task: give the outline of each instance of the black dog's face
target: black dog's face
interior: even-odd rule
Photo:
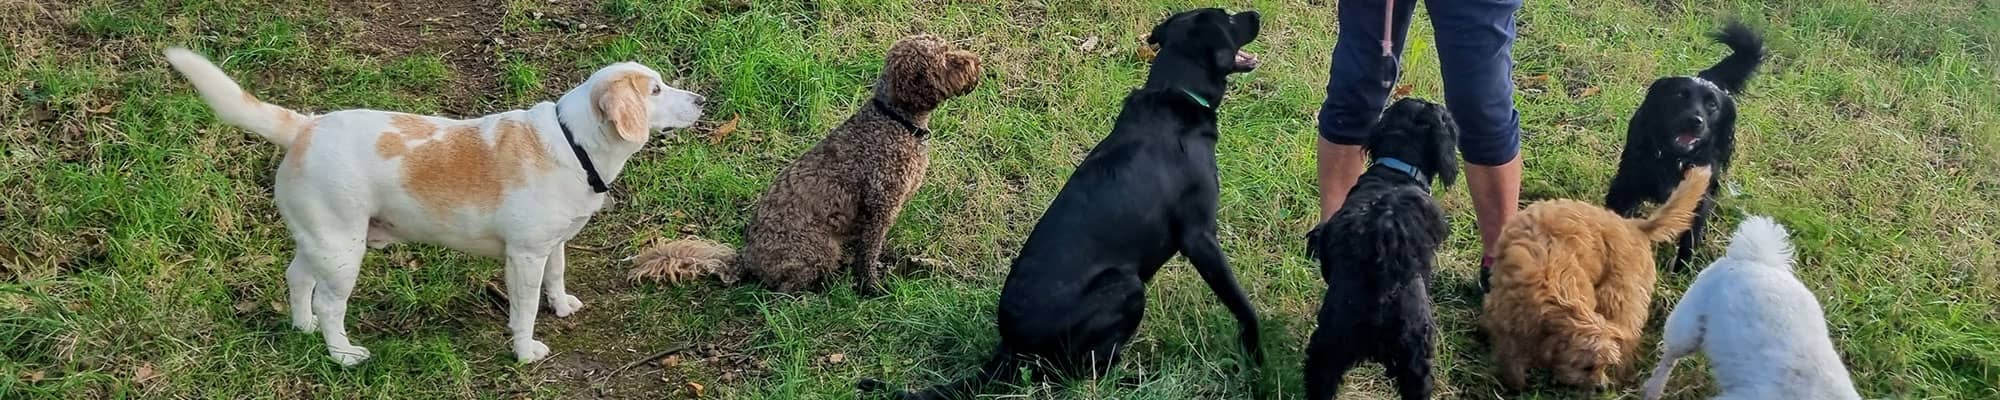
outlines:
[[[1731,123],[1734,105],[1729,94],[1712,82],[1694,77],[1669,77],[1656,80],[1648,90],[1647,95],[1635,119],[1650,118],[1643,122],[1652,133],[1650,139],[1679,155],[1685,155],[1693,153],[1704,144],[1715,140],[1718,129],[1729,129],[1725,124]]]
[[[1260,15],[1253,11],[1231,14],[1219,8],[1209,8],[1186,11],[1173,15],[1156,26],[1146,40],[1148,44],[1160,47],[1161,58],[1171,54],[1188,56],[1212,70],[1228,73],[1248,72],[1256,68],[1259,63],[1255,56],[1240,49],[1255,39],[1260,29]]]
[[[1389,106],[1384,112],[1366,146],[1372,157],[1393,157],[1415,165],[1424,170],[1442,187],[1448,187],[1454,180],[1458,169],[1456,148],[1458,128],[1448,110],[1442,105],[1412,97],[1406,97]]]

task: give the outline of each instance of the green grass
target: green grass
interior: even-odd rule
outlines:
[[[1141,33],[1170,11],[1204,5],[1178,0],[903,1],[512,1],[428,7],[439,14],[364,21],[348,10],[282,1],[81,0],[0,4],[0,85],[0,398],[351,398],[662,397],[684,395],[691,381],[720,398],[838,398],[861,376],[925,385],[968,374],[993,346],[992,310],[1008,259],[1077,161],[1108,129],[1122,95],[1143,80],[1145,65],[1131,55]],[[1870,398],[2000,398],[2000,100],[2000,4],[1993,1],[1528,1],[1515,53],[1519,77],[1551,76],[1539,90],[1516,93],[1525,128],[1526,192],[1529,197],[1601,198],[1629,115],[1651,78],[1695,72],[1724,54],[1701,36],[1727,15],[1740,15],[1768,34],[1773,57],[1742,99],[1737,161],[1705,260],[1744,214],[1773,215],[1793,229],[1803,279],[1824,303],[1835,341],[1862,392]],[[500,279],[496,262],[415,244],[370,254],[352,303],[350,332],[377,356],[359,368],[341,369],[327,359],[319,337],[292,331],[283,312],[283,265],[292,247],[269,197],[279,149],[216,120],[190,89],[161,62],[161,48],[195,46],[266,100],[314,112],[361,107],[423,112],[504,110],[552,98],[607,62],[640,60],[714,100],[711,120],[742,116],[742,130],[713,145],[701,129],[654,142],[619,179],[618,205],[599,215],[577,242],[606,250],[571,252],[573,290],[589,305],[569,320],[543,316],[537,333],[557,351],[548,362],[516,366],[506,344],[502,318],[483,287]],[[1265,12],[1260,70],[1236,78],[1221,113],[1222,239],[1237,274],[1264,316],[1270,364],[1258,374],[1243,373],[1232,322],[1191,270],[1177,260],[1152,284],[1149,317],[1124,364],[1104,378],[1029,385],[1012,392],[1038,398],[1299,398],[1301,353],[1323,285],[1298,248],[1314,209],[1312,128],[1336,27],[1330,1],[1273,0],[1229,3]],[[779,168],[864,103],[884,49],[900,35],[939,33],[986,58],[983,86],[935,115],[931,174],[892,232],[891,251],[938,262],[893,273],[888,298],[860,299],[846,288],[798,296],[708,284],[667,287],[623,283],[623,258],[650,239],[690,233],[740,244],[745,209]],[[1439,398],[1490,398],[1502,395],[1466,291],[1477,252],[1468,198],[1457,190],[1441,197],[1454,222],[1435,296],[1444,337],[1437,349]],[[1406,79],[1421,97],[1441,94],[1427,19],[1414,25]],[[608,379],[602,375],[644,354],[681,343],[697,344],[671,367],[640,366]],[[1672,394],[1692,399],[1716,390],[1699,364],[1682,364]],[[452,32],[437,26],[498,26],[506,44],[443,42]],[[1352,372],[1350,389],[1371,398],[1391,395],[1374,367]],[[1663,278],[1654,315],[1663,315],[1692,278],[1680,273]],[[1523,394],[1527,398],[1626,397],[1631,387],[1597,394],[1551,389]],[[383,50],[368,39],[407,36],[424,45]]]

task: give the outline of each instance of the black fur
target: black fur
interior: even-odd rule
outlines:
[[[1080,376],[1112,366],[1136,332],[1145,311],[1146,285],[1162,265],[1177,253],[1185,256],[1238,322],[1241,343],[1255,364],[1262,365],[1257,316],[1248,298],[1236,282],[1215,236],[1218,184],[1214,147],[1218,136],[1215,110],[1190,97],[1190,93],[1213,105],[1222,100],[1228,74],[1246,69],[1235,60],[1238,50],[1255,38],[1260,23],[1254,11],[1231,15],[1218,8],[1178,13],[1156,27],[1148,40],[1162,46],[1144,86],[1128,95],[1112,132],[1086,156],[1030,234],[1006,279],[996,314],[1001,342],[992,357],[974,376],[921,391],[895,393],[899,399],[969,398],[990,382],[1016,380],[1024,362],[1031,359],[1043,375]],[[888,390],[888,384],[867,378],[857,386],[865,392]]]
[[[1734,151],[1734,131],[1737,110],[1733,95],[1742,91],[1764,58],[1763,42],[1759,35],[1740,23],[1732,22],[1712,37],[1732,49],[1733,53],[1693,78],[1687,77],[1660,78],[1652,83],[1644,100],[1629,122],[1627,141],[1618,170],[1610,185],[1605,204],[1609,208],[1627,217],[1636,217],[1643,202],[1663,202],[1678,184],[1687,166],[1713,166],[1710,189],[1699,204],[1691,228],[1680,237],[1673,265],[1674,270],[1685,270],[1705,231],[1705,224],[1715,206],[1715,200]],[[1691,146],[1683,146],[1680,137],[1700,138]]]
[[[1318,317],[1318,325],[1307,349],[1305,376],[1307,400],[1334,399],[1346,373],[1361,361],[1380,362],[1404,399],[1429,399],[1431,391],[1431,369],[1436,332],[1429,292],[1436,252],[1449,233],[1446,217],[1424,186],[1430,178],[1447,187],[1456,175],[1456,126],[1443,106],[1407,97],[1391,106],[1376,125],[1366,146],[1372,159],[1391,157],[1409,163],[1427,175],[1419,178],[1385,166],[1372,166],[1360,177],[1335,216],[1308,233],[1308,254],[1320,260],[1322,276],[1328,285]]]

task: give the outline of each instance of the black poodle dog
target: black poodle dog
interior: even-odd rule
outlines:
[[[1364,360],[1381,363],[1404,399],[1429,399],[1431,391],[1432,345],[1437,334],[1428,289],[1433,272],[1436,252],[1449,233],[1446,217],[1430,194],[1431,181],[1449,187],[1457,172],[1455,145],[1458,129],[1442,105],[1407,97],[1389,107],[1365,145],[1373,162],[1349,193],[1343,206],[1333,217],[1309,232],[1307,254],[1320,260],[1322,276],[1328,286],[1307,351],[1305,374],[1307,400],[1334,399],[1348,371]]]
[[[1741,91],[1764,59],[1763,39],[1755,32],[1738,22],[1731,22],[1712,37],[1732,49],[1732,54],[1695,76],[1666,77],[1655,80],[1629,123],[1627,140],[1618,169],[1609,187],[1605,203],[1608,208],[1626,217],[1637,217],[1642,202],[1663,202],[1678,184],[1686,168],[1693,166],[1712,166],[1710,189],[1699,204],[1691,228],[1680,237],[1673,265],[1674,270],[1685,270],[1705,231],[1705,223],[1715,207],[1715,196],[1733,155],[1736,111],[1733,95]]]
[[[1239,323],[1241,343],[1256,366],[1262,364],[1256,312],[1237,283],[1216,238],[1218,195],[1216,107],[1224,96],[1227,75],[1254,69],[1257,60],[1240,49],[1256,38],[1261,25],[1257,12],[1231,13],[1213,8],[1178,13],[1154,28],[1147,41],[1161,46],[1144,85],[1129,94],[1110,134],[1085,157],[1029,235],[1004,284],[996,313],[1000,342],[990,360],[973,376],[925,390],[894,393],[898,399],[970,398],[988,383],[1015,381],[1023,366],[1032,366],[1038,376],[1079,377],[1114,366],[1141,323],[1146,306],[1147,283],[1174,254],[1184,255]],[[890,385],[866,378],[857,387],[866,392],[886,391]]]

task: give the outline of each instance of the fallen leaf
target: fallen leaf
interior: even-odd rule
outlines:
[[[39,382],[45,378],[45,373],[42,371],[36,370],[38,371],[31,371],[24,374],[23,379],[32,384]]]
[[[1590,97],[1599,94],[1602,90],[1598,87],[1594,86],[1590,86],[1584,88],[1580,90],[1577,97]]]
[[[1403,84],[1395,87],[1393,98],[1401,98],[1409,96],[1413,91],[1413,84]]]
[[[689,388],[692,394],[692,397],[698,398],[703,396],[704,391],[705,387],[702,385],[691,381],[686,384]]]
[[[1517,82],[1517,86],[1522,89],[1539,88],[1543,87],[1546,83],[1550,81],[1551,77],[1546,74],[1541,74],[1522,78]]]
[[[1081,43],[1079,49],[1086,52],[1094,50],[1098,44],[1099,40],[1098,36],[1090,36]]]
[[[1146,42],[1150,35],[1149,34],[1140,36],[1141,44],[1137,47],[1135,56],[1140,60],[1146,62],[1152,62],[1157,55],[1158,49],[1151,44]]]
[[[144,383],[158,376],[151,363],[147,363],[138,367],[134,375],[133,379],[135,383]]]
[[[709,141],[711,145],[718,145],[729,135],[737,130],[740,119],[740,114],[732,114],[732,118],[709,133]]]
[[[826,361],[831,364],[839,364],[845,361],[845,355],[841,353],[835,353],[827,356]]]
[[[269,303],[270,307],[273,312],[282,313],[286,311],[285,305],[283,302],[274,300]]]
[[[671,354],[659,360],[658,364],[663,368],[669,368],[677,366],[681,363],[679,355],[675,354]]]

